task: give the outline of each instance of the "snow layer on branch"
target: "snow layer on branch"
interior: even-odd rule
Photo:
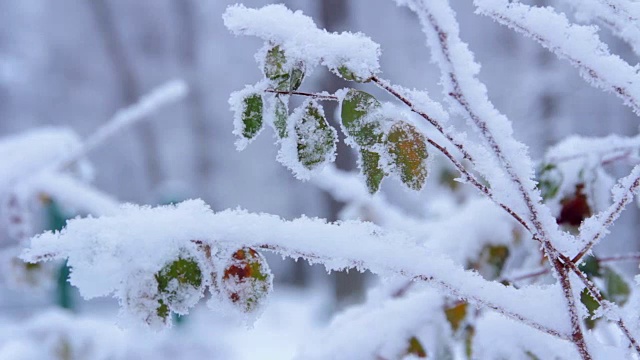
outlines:
[[[626,155],[630,158],[637,158],[639,154],[640,144],[640,136],[628,137],[624,137],[616,135],[611,135],[599,138],[593,137],[570,136],[566,138],[559,143],[548,149],[545,155],[545,160],[552,163],[556,163],[571,160],[578,158],[587,158],[587,160],[594,160],[600,162],[607,162]]]
[[[563,1],[573,6],[576,12],[576,19],[587,22],[596,21],[611,30],[614,34],[628,43],[633,49],[636,54],[640,56],[640,3],[634,1],[624,0],[593,0],[589,1],[579,0],[565,0]]]
[[[640,77],[637,72],[637,68],[631,66],[618,56],[610,53],[607,45],[601,41],[597,34],[598,28],[594,26],[583,26],[570,23],[564,14],[556,13],[552,7],[533,7],[520,3],[503,0],[474,0],[478,13],[489,16],[496,21],[530,37],[561,58],[566,59],[574,66],[579,69],[582,77],[594,86],[613,93],[623,99],[625,104],[632,108],[635,113],[640,115]]]
[[[379,72],[379,67],[380,46],[361,33],[330,33],[325,30],[320,30],[311,18],[305,15],[300,11],[293,12],[282,5],[268,5],[258,9],[247,8],[242,5],[234,5],[227,8],[223,18],[226,27],[234,34],[256,36],[268,42],[282,46],[287,56],[295,62],[301,61],[310,66],[320,63],[332,69],[345,66],[358,77],[368,78]]]
[[[637,194],[640,187],[640,165],[635,166],[629,175],[619,180],[617,184],[611,189],[612,199],[612,203],[610,207],[602,211],[596,215],[586,219],[582,224],[580,228],[580,240],[582,246],[588,245],[592,246],[609,233],[608,229],[617,219],[628,203],[630,203]]]
[[[42,128],[37,130],[33,130],[22,134],[4,138],[0,140],[0,182],[0,192],[4,191],[15,182],[36,174],[52,163],[65,157],[77,150],[82,146],[78,136],[74,132],[69,129],[61,128]]]
[[[46,173],[34,178],[29,181],[29,187],[35,191],[45,193],[53,198],[62,205],[64,209],[73,213],[87,213],[96,216],[112,214],[118,211],[119,207],[118,201],[109,195],[98,190],[70,176],[56,173]]]
[[[519,359],[526,360],[534,358],[541,359],[576,359],[580,357],[571,342],[564,342],[543,333],[532,331],[532,329],[493,313],[484,313],[479,318],[476,325],[476,331],[472,345],[474,359]],[[592,333],[586,333],[586,339],[595,359],[625,359],[630,358],[622,346],[616,348],[602,344],[596,340]]]
[[[337,360],[364,359],[401,359],[406,353],[410,338],[429,331],[428,335],[419,337],[429,356],[435,355],[432,350],[443,345],[435,341],[442,330],[438,324],[446,323],[442,309],[442,297],[433,291],[427,290],[400,298],[392,298],[384,302],[352,308],[336,316],[329,327],[311,337],[308,344],[304,346],[295,358],[300,360],[329,359]]]
[[[68,263],[73,269],[70,280],[87,297],[107,295],[119,289],[129,276],[142,268],[155,272],[194,240],[200,240],[217,249],[235,249],[245,246],[272,250],[284,256],[304,258],[312,262],[321,263],[331,270],[348,268],[367,269],[384,276],[401,275],[411,279],[422,279],[448,294],[466,299],[475,304],[488,307],[540,329],[564,336],[569,333],[569,316],[563,309],[563,300],[559,286],[515,288],[484,280],[479,274],[467,271],[436,250],[416,244],[416,240],[401,232],[384,230],[370,223],[352,222],[327,223],[323,220],[303,217],[292,221],[286,221],[274,215],[249,213],[239,210],[231,210],[215,213],[200,200],[190,200],[177,205],[152,208],[127,205],[116,215],[97,218],[76,219],[69,221],[65,229],[57,233],[48,232],[32,239],[31,246],[22,256],[29,261],[68,257]]]

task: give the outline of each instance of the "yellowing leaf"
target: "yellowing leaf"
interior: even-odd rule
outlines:
[[[419,340],[414,336],[409,339],[409,346],[407,350],[406,355],[413,355],[419,358],[426,358],[427,354],[423,346]]]
[[[466,317],[468,304],[465,302],[460,302],[451,307],[445,308],[444,312],[448,321],[452,329],[455,333],[459,329],[465,318]]]
[[[398,174],[405,185],[411,189],[415,190],[419,190],[424,186],[427,176],[427,165],[426,161],[428,157],[426,142],[424,137],[416,128],[409,124],[402,122],[397,122],[391,128],[387,136],[385,144],[393,166],[397,169]]]
[[[251,248],[243,248],[234,252],[222,275],[222,290],[226,297],[239,307],[244,312],[251,312],[255,310],[262,304],[272,288],[271,273],[267,263],[263,256]]]

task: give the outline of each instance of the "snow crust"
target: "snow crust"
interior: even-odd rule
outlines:
[[[258,9],[248,8],[240,4],[229,6],[223,16],[225,26],[234,34],[256,36],[272,44],[280,45],[292,62],[300,61],[309,66],[313,66],[319,63],[331,69],[337,69],[343,65],[357,76],[364,78],[368,78],[379,72],[380,46],[361,33],[332,33],[319,29],[312,19],[299,11],[292,12],[283,5],[268,5]]]
[[[63,231],[58,233],[49,232],[32,238],[31,247],[22,255],[26,261],[68,257],[68,263],[73,269],[70,280],[86,298],[108,295],[121,290],[129,275],[141,271],[154,273],[194,240],[201,240],[216,248],[237,248],[246,246],[272,250],[284,256],[304,258],[312,262],[322,263],[329,271],[347,268],[367,269],[383,276],[401,275],[411,278],[421,278],[452,296],[464,298],[478,305],[484,305],[510,316],[518,316],[531,325],[552,329],[561,333],[568,333],[568,315],[563,309],[563,299],[558,286],[513,288],[485,280],[476,273],[465,271],[448,257],[427,245],[417,245],[416,240],[399,231],[386,231],[372,224],[352,221],[327,223],[323,220],[303,217],[292,221],[285,221],[274,215],[248,213],[241,210],[231,210],[215,213],[200,200],[190,200],[177,205],[153,208],[125,205],[117,215],[95,218],[72,219]]]

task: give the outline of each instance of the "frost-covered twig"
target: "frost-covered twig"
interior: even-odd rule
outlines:
[[[628,43],[637,55],[640,55],[640,4],[636,2],[627,0],[594,0],[590,1],[568,0],[563,1],[573,6],[579,18],[588,21],[596,21],[608,28],[617,36]]]
[[[187,94],[187,85],[181,80],[174,80],[159,87],[143,97],[136,103],[118,111],[107,123],[98,129],[88,138],[84,141],[82,146],[63,158],[54,163],[50,168],[55,170],[64,168],[74,163],[87,153],[118,133],[124,128],[144,119],[162,107],[181,99]]]
[[[581,158],[593,159],[597,159],[603,166],[619,160],[626,159],[637,160],[640,147],[640,136],[628,137],[623,137],[616,135],[608,135],[610,136],[596,138],[573,136],[568,137],[559,143],[548,149],[545,155],[544,161],[548,163],[556,164]]]
[[[576,263],[590,251],[594,245],[596,245],[601,238],[608,233],[608,229],[620,215],[626,206],[632,201],[640,186],[640,164],[633,169],[629,175],[621,179],[612,190],[613,202],[610,207],[593,217],[586,219],[581,226],[580,231],[580,242],[584,247],[573,257],[572,262]]]
[[[68,175],[56,173],[47,173],[29,180],[29,187],[36,193],[43,193],[55,199],[66,209],[71,209],[96,216],[109,215],[115,213],[119,209],[120,203],[111,196],[96,189]]]
[[[635,113],[640,115],[640,76],[635,68],[616,55],[611,54],[606,44],[601,41],[596,33],[597,28],[592,26],[583,26],[570,23],[564,15],[556,13],[551,7],[533,7],[517,2],[509,2],[505,0],[474,0],[478,13],[489,16],[496,21],[530,37],[560,57],[567,60],[575,67],[579,69],[582,77],[592,85],[615,94],[624,100],[625,104],[632,108]]]
[[[594,258],[599,264],[617,262],[630,261],[640,261],[640,253],[632,253],[628,254],[623,254]],[[541,268],[526,273],[522,273],[515,276],[510,277],[508,276],[500,280],[502,281],[506,281],[510,283],[514,282],[518,282],[523,280],[535,278],[549,273],[550,269],[547,267],[541,267]]]

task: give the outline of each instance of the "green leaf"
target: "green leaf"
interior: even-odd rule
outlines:
[[[419,190],[424,186],[427,176],[427,166],[426,161],[428,157],[426,142],[424,136],[414,127],[408,123],[400,122],[396,122],[391,128],[387,136],[385,144],[393,165],[397,170],[402,181],[409,188],[415,190]]]
[[[589,278],[602,276],[602,273],[600,265],[597,259],[593,256],[589,256],[584,259],[584,261],[579,265],[579,269],[585,273]]]
[[[244,109],[242,116],[243,129],[242,133],[245,138],[250,139],[256,136],[263,126],[263,101],[261,95],[256,93],[252,93],[244,98],[243,102],[244,104]]]
[[[158,283],[158,290],[163,293],[168,290],[170,282],[175,279],[179,285],[186,285],[194,287],[200,287],[202,283],[202,273],[198,264],[195,259],[187,259],[180,257],[178,259],[166,265],[155,275],[155,277]]]
[[[302,63],[296,63],[298,64],[294,65],[290,72],[289,92],[290,91],[294,91],[298,89],[301,85],[305,75],[305,71],[304,66]]]
[[[159,299],[158,302],[158,306],[156,309],[156,315],[164,321],[168,321],[168,318],[170,314],[170,311],[168,305],[162,300],[164,299]]]
[[[286,57],[284,52],[279,45],[277,45],[268,50],[266,56],[264,66],[264,72],[265,76],[269,79],[278,81],[285,77],[288,81],[288,72],[285,66],[287,61]]]
[[[275,98],[274,123],[274,127],[275,125],[277,135],[282,139],[287,137],[288,135],[287,127],[288,113],[287,105],[285,103],[278,95]]]
[[[159,298],[158,300],[159,306],[156,311],[158,316],[166,320],[170,310],[179,313],[184,313],[191,306],[192,299],[184,295],[191,293],[192,288],[200,292],[204,291],[203,286],[203,275],[199,265],[195,259],[191,258],[178,257],[178,259],[171,262],[166,265],[158,272],[154,275],[157,283],[157,287]],[[165,316],[160,315],[165,314]]]
[[[348,134],[359,146],[368,147],[381,143],[383,139],[383,133],[379,122],[381,118],[377,118],[370,116],[382,106],[373,96],[365,92],[353,89],[350,89],[347,93],[343,100],[341,112],[342,123]]]
[[[419,340],[414,336],[409,339],[409,344],[408,348],[406,352],[406,355],[413,355],[419,358],[426,358],[427,354],[423,346]]]
[[[588,310],[589,318],[586,318],[585,321],[587,328],[592,329],[595,327],[596,320],[590,318],[594,315],[596,310],[600,307],[599,303],[595,300],[586,288],[581,292],[581,297],[580,299],[582,303],[586,308]]]
[[[548,163],[543,165],[537,172],[538,185],[537,185],[541,192],[541,195],[544,200],[547,200],[555,197],[558,193],[563,181],[563,176],[562,174],[555,164]]]
[[[460,327],[466,316],[468,304],[465,302],[459,302],[453,306],[444,309],[445,315],[453,331],[456,332]]]
[[[469,325],[465,327],[464,334],[464,342],[465,354],[467,358],[468,359],[472,359],[473,351],[473,339],[475,335],[475,329],[473,326]]]
[[[301,164],[308,169],[312,170],[328,160],[335,150],[335,144],[337,141],[337,136],[335,130],[330,126],[325,118],[319,105],[314,101],[309,101],[305,107],[303,116],[300,118],[295,127],[297,139],[297,147],[298,159]]]
[[[529,360],[540,360],[540,358],[536,356],[533,352],[529,351],[527,351],[526,350],[525,355]]]
[[[380,166],[380,160],[381,156],[377,152],[369,151],[364,148],[360,149],[361,161],[361,168],[363,173],[365,177],[367,187],[370,193],[373,194],[379,190],[381,182],[385,175],[384,170]]]
[[[607,299],[614,302],[620,306],[624,305],[628,301],[630,294],[630,288],[626,281],[617,273],[610,268],[606,267],[603,272],[603,279],[605,284],[606,294]]]
[[[345,65],[341,65],[335,70],[333,71],[338,75],[344,79],[349,81],[353,81],[361,83],[365,83],[371,81],[372,77],[364,78],[359,76],[355,74],[355,72],[350,69]]]
[[[266,77],[274,82],[274,89],[281,91],[293,91],[298,89],[301,84],[305,74],[305,68],[303,62],[298,62],[294,64],[288,64],[286,56],[284,52],[278,44],[268,51],[267,51],[264,68],[264,73]]]

